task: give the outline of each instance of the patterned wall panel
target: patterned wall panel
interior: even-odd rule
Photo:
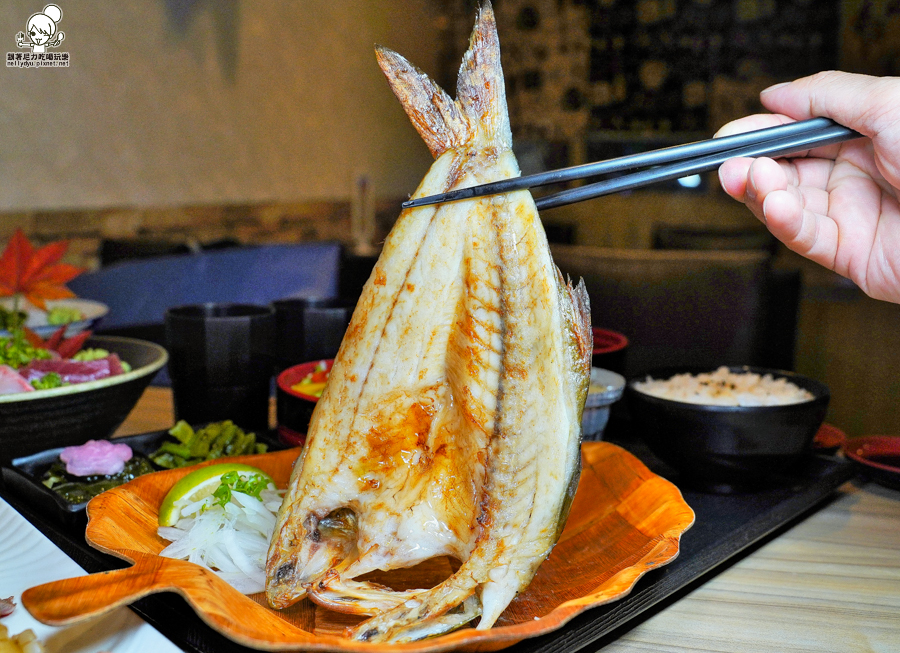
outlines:
[[[838,0],[495,0],[512,122],[517,137],[571,140],[588,132],[600,130],[667,133],[707,131],[755,106],[758,90],[775,81],[788,79],[837,66],[840,8]],[[451,79],[478,3],[471,0],[445,0],[440,4],[447,18],[445,35],[456,48],[447,47],[447,79]]]

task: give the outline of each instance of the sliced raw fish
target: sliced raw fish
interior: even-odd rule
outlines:
[[[104,358],[86,361],[67,359],[33,360],[26,366],[20,369],[19,373],[28,381],[39,379],[51,372],[59,374],[63,381],[70,384],[84,383],[122,374],[124,369],[117,354],[111,354]]]
[[[0,365],[0,395],[34,391],[34,389],[30,384],[18,371],[7,365]]]

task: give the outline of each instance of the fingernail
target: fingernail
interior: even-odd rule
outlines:
[[[748,181],[746,186],[745,193],[746,197],[751,201],[755,202],[757,198],[757,193],[751,177]]]
[[[769,87],[761,91],[761,94],[765,94],[775,90],[781,87],[783,87],[788,85],[792,82],[782,82]]]

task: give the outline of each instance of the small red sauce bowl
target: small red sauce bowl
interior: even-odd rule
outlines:
[[[859,465],[871,479],[880,484],[896,489],[900,489],[900,436],[891,436],[877,435],[852,438],[848,438],[842,448],[844,455]]]
[[[296,391],[292,388],[314,370],[318,364],[323,363],[329,372],[333,365],[333,358],[319,361],[313,361],[300,364],[287,368],[278,375],[276,393],[276,411],[279,439],[285,444],[292,446],[303,446],[306,436],[311,417],[318,400],[315,396]]]
[[[592,367],[597,367],[615,372],[619,374],[624,374],[626,353],[629,342],[626,336],[618,332],[601,328],[592,328],[593,338]]]

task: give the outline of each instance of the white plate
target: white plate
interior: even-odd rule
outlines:
[[[66,337],[70,337],[80,332],[93,327],[108,311],[108,306],[99,302],[89,300],[74,298],[72,299],[48,300],[46,304],[49,310],[55,307],[69,307],[77,310],[85,316],[83,320],[69,323],[66,332]],[[47,312],[38,309],[26,301],[24,305],[20,305],[19,310],[27,312],[26,326],[34,331],[43,338],[50,337],[61,325],[51,325],[47,323]],[[0,299],[0,303],[6,310],[13,310],[14,300],[11,296]],[[11,334],[7,331],[0,328],[0,336],[6,337]]]
[[[85,571],[8,504],[0,498],[0,598],[13,597],[17,606],[14,612],[0,621],[13,635],[30,628],[44,644],[47,653],[97,653],[103,651],[118,653],[182,653],[180,649],[128,608],[119,608],[106,615],[66,627],[53,627],[44,625],[34,619],[21,604],[21,594],[26,588],[57,580],[86,575]]]

